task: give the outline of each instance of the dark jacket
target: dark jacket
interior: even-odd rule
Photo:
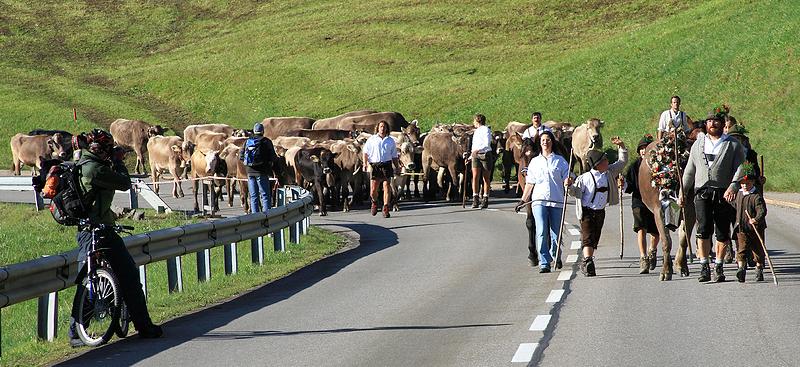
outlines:
[[[734,201],[736,208],[736,215],[734,225],[734,231],[749,232],[753,232],[753,228],[748,219],[747,211],[751,217],[757,221],[756,227],[762,232],[767,227],[765,218],[767,213],[766,205],[762,195],[757,189],[756,192],[746,195],[745,195],[739,190]]]
[[[248,177],[267,176],[275,176],[281,172],[274,172],[279,169],[278,158],[271,140],[265,137],[261,137],[260,142],[261,146],[260,151],[262,155],[266,155],[262,159],[263,163],[262,165],[250,167],[251,166],[245,166]],[[245,149],[246,144],[240,150],[239,160],[244,161]]]
[[[115,224],[115,216],[111,209],[112,202],[116,190],[125,191],[130,189],[131,184],[128,172],[124,165],[120,162],[113,164],[109,161],[101,159],[87,150],[84,150],[78,163],[81,178],[80,180],[83,191],[86,195],[87,200],[91,201],[91,206],[89,209],[89,219],[94,223]]]
[[[639,187],[638,173],[642,162],[642,158],[638,157],[632,164],[624,177],[627,182],[627,187],[624,193],[630,193],[632,196],[631,207],[634,208],[646,208],[646,207],[642,200],[641,193]]]

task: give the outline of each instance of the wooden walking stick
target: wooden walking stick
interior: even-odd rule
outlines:
[[[467,174],[469,158],[465,158],[465,170],[463,176],[464,183],[463,187],[462,202],[462,208],[466,208],[466,199],[467,179]]]
[[[623,177],[622,174],[619,174],[618,179],[619,202],[620,212],[620,221],[619,219],[620,227],[620,247],[619,258],[622,260],[624,252],[624,237],[623,214],[623,180],[622,182]]]
[[[677,143],[677,134],[674,138],[675,164],[677,176],[677,179],[679,183],[680,195],[685,201],[685,193],[682,181],[682,176],[680,168],[680,162]],[[687,244],[687,248],[689,252],[689,259],[691,263],[694,263],[694,254],[693,254],[691,241],[687,232],[686,234],[686,217],[685,210],[682,206],[681,211],[682,223],[682,227]]]
[[[773,276],[774,283],[777,287],[778,283],[777,279],[773,264],[769,256],[768,251],[765,245],[765,243],[758,230],[754,223],[750,222],[751,225],[756,233],[761,245],[768,263]],[[745,212],[748,218],[748,221],[752,220],[749,211],[745,210]]]
[[[567,201],[568,187],[564,186],[564,198],[562,204],[563,204],[559,229],[557,240],[556,262],[560,257],[560,253],[562,237],[565,218],[566,213]],[[572,167],[573,155],[570,150],[570,157],[568,167]],[[570,168],[568,169],[568,179],[572,173]]]

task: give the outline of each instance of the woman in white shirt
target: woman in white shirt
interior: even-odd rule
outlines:
[[[539,138],[541,149],[541,154],[532,159],[528,166],[525,186],[521,203],[531,201],[532,211],[536,224],[536,235],[540,264],[540,273],[550,272],[554,254],[557,248],[557,235],[560,228],[562,213],[564,193],[564,182],[570,175],[568,163],[563,157],[554,152],[554,146],[555,138],[551,132],[545,131],[540,133]],[[557,259],[557,269],[560,265],[560,259]]]

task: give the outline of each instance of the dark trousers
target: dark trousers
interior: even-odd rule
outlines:
[[[752,251],[753,257],[756,263],[763,265],[765,256],[763,248],[755,232],[751,231],[744,232],[740,231],[737,234],[737,251],[736,256],[737,262],[745,262],[748,252]],[[759,233],[763,239],[764,237],[764,230],[759,228]]]
[[[527,216],[526,221],[526,226],[528,230],[528,246],[529,252],[528,259],[538,259],[536,240],[536,225],[534,217],[532,211],[532,206],[527,204],[526,209]]]
[[[605,209],[596,210],[586,207],[582,207],[582,216],[580,221],[581,231],[581,237],[582,247],[590,247],[597,249],[602,229],[604,223],[605,213]]]
[[[697,232],[696,237],[699,239],[710,239],[713,232],[718,242],[724,242],[730,240],[730,235],[732,224],[732,217],[735,216],[735,210],[723,197],[725,189],[701,188],[695,195],[694,199],[697,221]]]
[[[103,253],[110,264],[114,274],[119,282],[123,299],[127,306],[133,323],[137,330],[141,330],[151,324],[151,320],[148,311],[137,268],[131,256],[125,247],[122,238],[112,230],[96,232],[99,239],[96,247],[106,249]],[[79,261],[83,267],[86,258],[86,249],[91,246],[92,236],[91,231],[78,231],[77,238],[79,246]],[[73,323],[77,318],[80,301],[77,291],[73,303],[70,330],[70,337],[78,337],[73,334]],[[80,287],[85,273],[76,280]]]

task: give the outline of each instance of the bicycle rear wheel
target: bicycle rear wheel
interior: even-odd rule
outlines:
[[[91,279],[87,278],[78,290],[81,294],[78,314],[77,329],[80,339],[88,346],[94,347],[106,343],[111,337],[119,326],[120,308],[122,300],[118,283],[116,279],[107,269],[101,268],[96,271],[96,276]]]
[[[115,331],[116,335],[120,338],[124,338],[128,335],[130,327],[131,319],[126,303],[122,301],[120,311],[119,322]]]

